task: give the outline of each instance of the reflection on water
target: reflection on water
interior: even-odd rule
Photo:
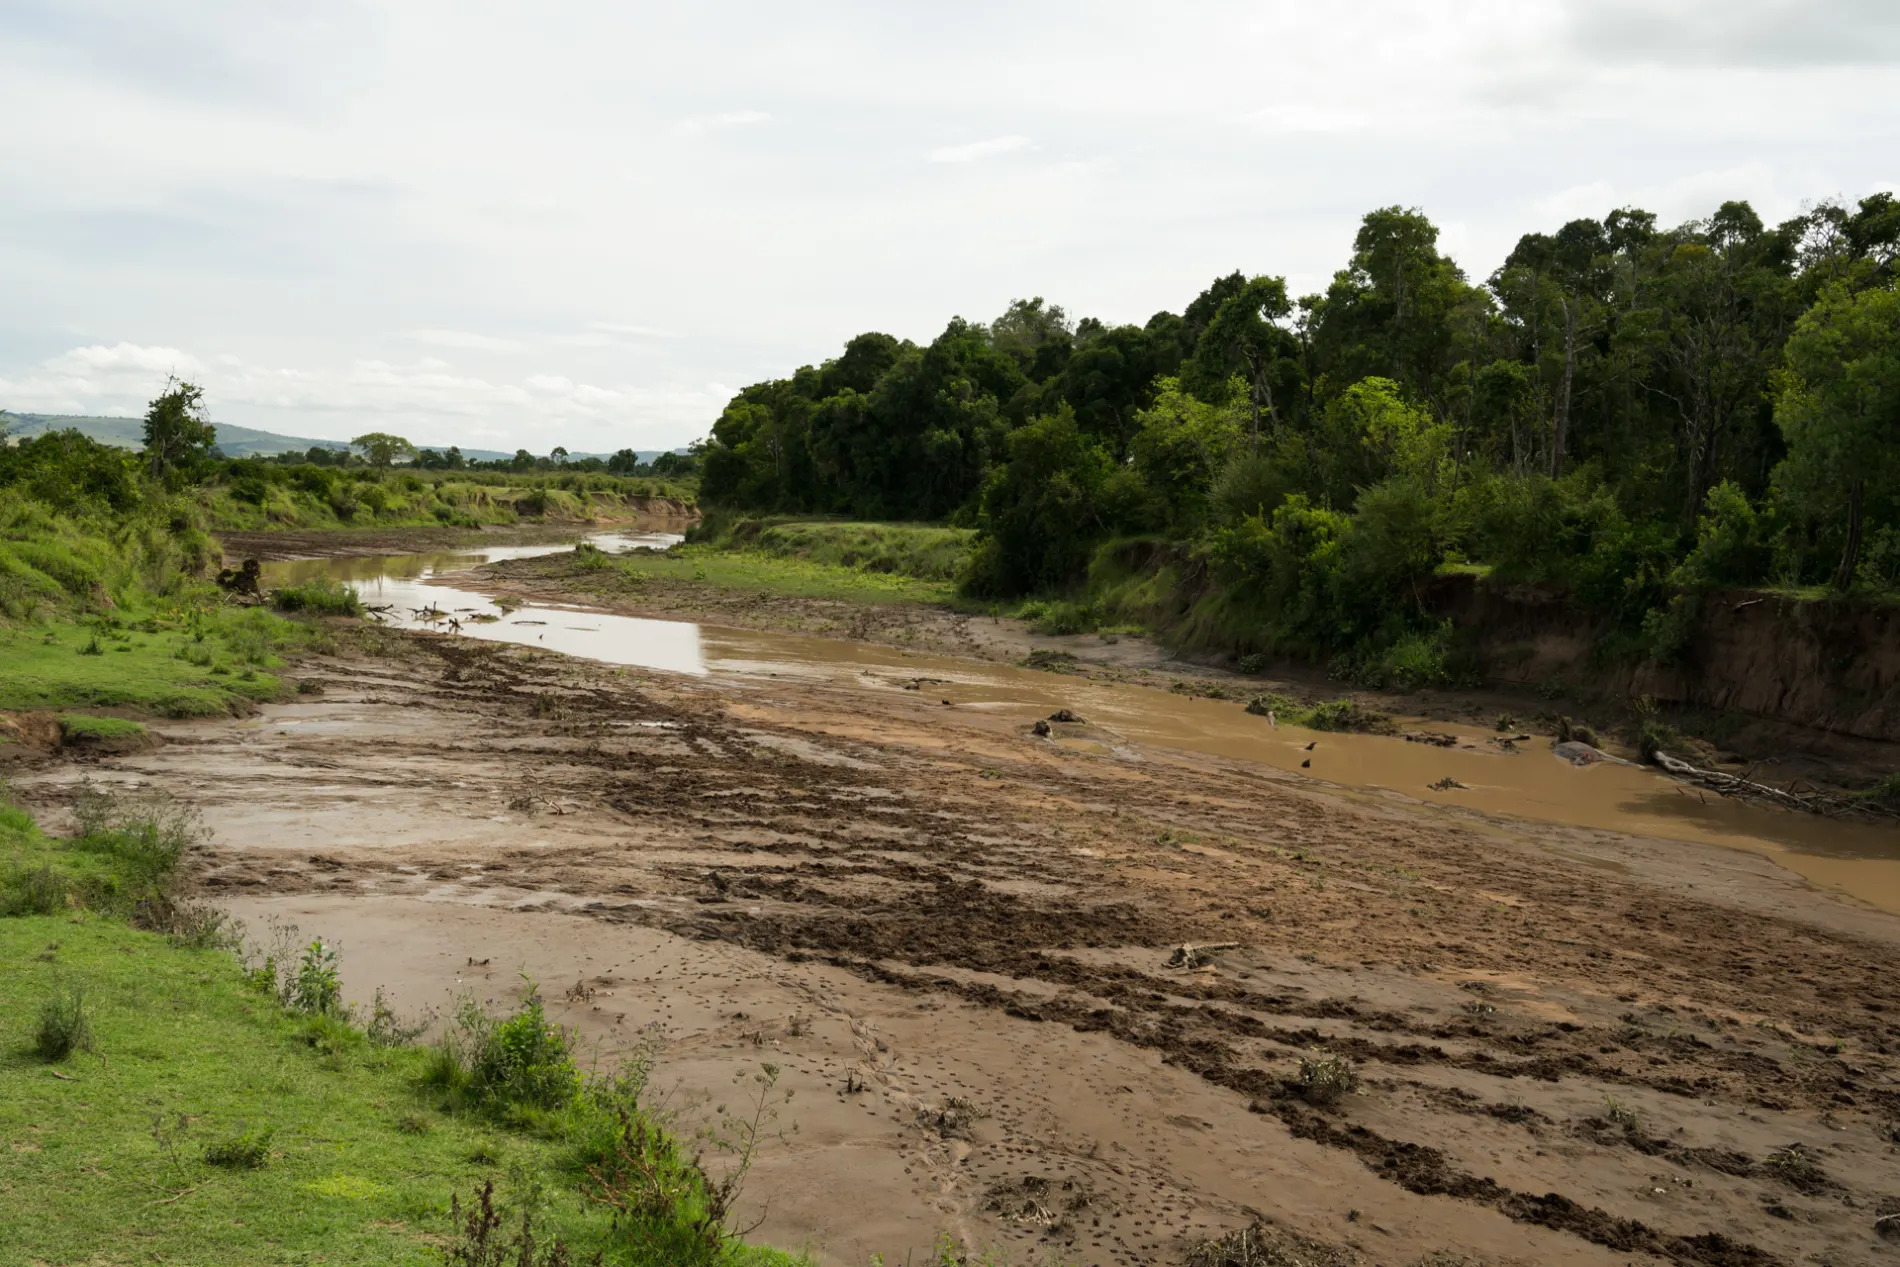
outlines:
[[[698,627],[687,623],[618,616],[572,606],[532,604],[506,611],[486,595],[437,580],[442,574],[462,572],[484,563],[572,551],[572,543],[480,546],[467,549],[404,555],[344,557],[264,563],[264,584],[275,587],[325,577],[350,583],[380,620],[400,627],[433,629],[481,639],[530,645],[584,658],[693,674],[705,674]],[[584,540],[611,553],[640,547],[665,548],[682,539],[676,534],[597,533]]]
[[[1236,703],[989,663],[925,655],[851,641],[778,633],[708,629],[689,623],[624,617],[576,607],[534,604],[505,613],[482,594],[435,579],[483,562],[570,550],[572,545],[496,546],[380,558],[339,558],[265,564],[266,581],[274,585],[324,576],[351,582],[391,623],[537,646],[590,659],[685,673],[808,679],[872,690],[899,690],[906,681],[928,677],[928,696],[1025,725],[1061,707],[1071,708],[1090,724],[1089,734],[1058,743],[1080,754],[1140,759],[1132,744],[1204,753],[1266,765],[1346,786],[1393,791],[1423,801],[1540,822],[1745,848],[1768,854],[1805,876],[1891,910],[1900,910],[1900,830],[1761,808],[1688,789],[1646,767],[1609,763],[1577,768],[1552,756],[1547,739],[1532,740],[1513,755],[1497,750],[1491,733],[1438,722],[1419,726],[1458,736],[1461,747],[1441,748],[1390,737],[1310,732],[1248,714]],[[671,545],[678,536],[597,534],[586,539],[608,551]],[[1465,787],[1436,792],[1429,786],[1449,777]]]

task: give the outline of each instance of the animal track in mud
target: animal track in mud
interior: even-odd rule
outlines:
[[[783,735],[877,767],[815,760],[754,740],[691,693],[583,680],[571,667],[496,648],[441,644],[442,673],[378,688],[464,718],[461,732],[377,751],[429,751],[451,760],[506,765],[551,799],[589,808],[692,857],[648,862],[590,846],[511,856],[471,873],[464,859],[411,850],[400,857],[418,880],[573,894],[599,919],[642,923],[798,960],[813,959],[910,992],[947,993],[1015,1018],[1056,1023],[1159,1053],[1165,1061],[1250,1099],[1299,1138],[1356,1156],[1370,1171],[1409,1192],[1462,1199],[1617,1250],[1715,1267],[1778,1262],[1771,1252],[1719,1234],[1682,1236],[1559,1195],[1521,1192],[1474,1174],[1441,1150],[1398,1140],[1285,1098],[1276,1062],[1315,1047],[1380,1070],[1443,1070],[1552,1087],[1580,1083],[1647,1089],[1693,1103],[1900,1116],[1884,1046],[1900,1037],[1886,1019],[1900,1013],[1900,958],[1891,949],[1763,918],[1742,930],[1723,908],[1653,898],[1614,878],[1556,870],[1433,828],[1399,827],[1372,810],[1346,834],[1308,797],[1215,766],[1102,774],[985,755],[983,782],[968,761],[901,754],[852,737],[784,727]],[[1342,971],[1312,990],[1162,970],[1166,951],[1184,941],[1236,941],[1290,958],[1384,961],[1424,980],[1495,969],[1598,993],[1696,999],[1703,1009],[1674,1016],[1643,1003],[1641,1023],[1539,1019],[1516,1009],[1451,1019],[1355,996]],[[1622,1157],[1652,1157],[1713,1175],[1761,1178],[1759,1162],[1731,1149],[1693,1147],[1613,1124],[1440,1093],[1419,1101],[1446,1113],[1564,1137]],[[269,874],[272,885],[327,887],[389,877],[391,863],[355,858]],[[1757,1007],[1774,1008],[1787,1033],[1734,1023]],[[1471,876],[1520,905],[1469,902]],[[1794,1027],[1853,1043],[1851,1061]],[[1014,989],[953,974],[1016,978]],[[745,731],[774,732],[750,710]]]

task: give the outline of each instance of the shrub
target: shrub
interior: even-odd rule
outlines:
[[[581,1080],[572,1058],[570,1034],[547,1020],[542,1001],[530,981],[528,998],[512,1016],[498,1020],[472,998],[465,998],[456,1009],[453,1024],[436,1045],[421,1080],[446,1092],[452,1101],[468,1100],[496,1112],[513,1108],[556,1109],[572,1103],[581,1089]]]
[[[1600,738],[1590,726],[1573,721],[1569,716],[1559,716],[1555,737],[1559,743],[1578,742],[1594,748],[1600,746]]]
[[[40,1057],[49,1062],[63,1061],[74,1051],[94,1052],[95,1044],[89,1009],[86,1004],[82,987],[76,984],[63,982],[56,985],[53,993],[43,1002],[34,1046]]]
[[[294,1011],[318,1015],[338,1015],[342,1014],[340,970],[340,956],[333,945],[326,945],[320,938],[311,942],[303,952],[296,972],[289,981],[287,1005]]]
[[[1334,1105],[1358,1087],[1358,1076],[1351,1062],[1345,1057],[1316,1050],[1308,1055],[1300,1057],[1295,1082],[1301,1096],[1310,1103],[1323,1106]]]
[[[45,865],[32,869],[13,869],[0,886],[0,916],[52,915],[66,909],[70,902],[71,886],[68,878]]]
[[[279,611],[304,613],[326,616],[360,616],[363,610],[360,595],[353,587],[329,578],[317,578],[302,584],[278,588],[271,593],[271,604]]]
[[[1099,613],[1093,605],[1064,601],[1034,603],[1026,605],[1024,619],[1029,621],[1031,631],[1037,634],[1059,636],[1086,633],[1098,628],[1100,623]]]
[[[1352,698],[1341,698],[1316,705],[1300,723],[1313,730],[1339,732],[1392,733],[1396,728],[1389,716],[1363,707]]]
[[[243,1130],[235,1135],[207,1146],[204,1156],[206,1162],[212,1165],[232,1169],[260,1169],[268,1164],[270,1157],[270,1144],[275,1132],[269,1128]]]

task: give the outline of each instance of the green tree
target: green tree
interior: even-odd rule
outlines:
[[[417,448],[403,437],[387,433],[371,432],[355,437],[350,443],[356,448],[361,449],[372,466],[385,470],[400,459],[416,457]]]
[[[167,382],[166,391],[149,403],[143,426],[144,449],[153,474],[162,477],[209,454],[215,441],[215,427],[205,415],[202,387],[173,379]]]
[[[1852,584],[1859,564],[1869,499],[1891,515],[1900,487],[1900,290],[1880,289],[1854,293],[1835,285],[1800,319],[1786,345],[1786,367],[1775,398],[1775,419],[1789,450],[1775,477],[1784,500],[1809,521],[1826,525],[1827,536],[1838,536],[1840,551],[1832,582],[1840,589]]]
[[[1292,333],[1279,324],[1293,312],[1283,278],[1256,276],[1223,300],[1197,341],[1192,366],[1200,383],[1211,387],[1239,374],[1248,385],[1251,419],[1251,446],[1258,450],[1263,414],[1277,433],[1281,420],[1275,397],[1276,381],[1283,389],[1298,377],[1298,343]]]

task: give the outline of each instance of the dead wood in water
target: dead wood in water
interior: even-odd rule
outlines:
[[[1771,804],[1786,809],[1832,817],[1851,817],[1891,820],[1900,816],[1876,802],[1850,795],[1814,789],[1797,791],[1802,781],[1798,780],[1786,789],[1748,779],[1755,769],[1752,765],[1742,776],[1700,767],[1658,750],[1652,758],[1655,765],[1676,778],[1725,796]]]

